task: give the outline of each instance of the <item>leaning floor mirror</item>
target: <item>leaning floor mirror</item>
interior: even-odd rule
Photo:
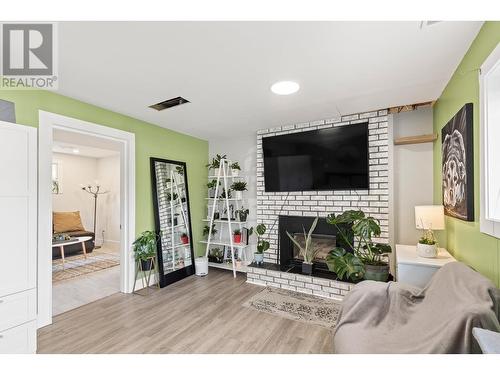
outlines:
[[[157,247],[160,282],[161,287],[171,284],[190,275],[194,274],[192,233],[186,166],[184,162],[175,161],[156,158],[150,158],[156,232],[160,235]]]

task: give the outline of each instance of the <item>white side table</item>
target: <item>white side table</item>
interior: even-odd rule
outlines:
[[[396,271],[396,281],[422,288],[426,286],[436,271],[445,264],[450,262],[457,261],[443,248],[438,248],[438,258],[426,258],[418,256],[416,252],[416,245],[396,245],[396,262],[397,266]]]

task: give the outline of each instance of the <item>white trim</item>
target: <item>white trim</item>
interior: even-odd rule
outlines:
[[[52,234],[52,199],[48,199],[51,195],[51,169],[53,134],[54,128],[92,135],[113,140],[121,143],[120,160],[120,184],[121,188],[120,197],[121,210],[120,221],[122,229],[121,236],[120,262],[121,266],[120,287],[122,293],[132,293],[135,266],[131,249],[135,236],[135,134],[108,127],[44,111],[39,111],[39,167],[38,208],[39,212],[38,231],[38,328],[52,323],[52,274],[51,270],[52,254],[51,240]]]
[[[500,238],[500,223],[492,219],[488,212],[487,197],[489,197],[488,186],[487,180],[489,178],[485,172],[488,168],[489,159],[488,154],[488,142],[485,141],[488,139],[488,123],[486,114],[487,112],[487,100],[488,96],[487,83],[487,76],[492,70],[500,64],[500,44],[498,44],[481,66],[479,75],[480,93],[480,98],[479,102],[480,110],[480,232],[499,238]],[[498,161],[492,161],[497,163]]]

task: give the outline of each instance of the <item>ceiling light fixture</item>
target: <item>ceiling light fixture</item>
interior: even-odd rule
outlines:
[[[298,83],[291,81],[281,81],[276,83],[271,86],[271,91],[276,94],[279,95],[289,95],[295,93],[299,90],[300,87]]]
[[[73,148],[72,151],[74,154],[77,154],[81,151],[77,148]]]

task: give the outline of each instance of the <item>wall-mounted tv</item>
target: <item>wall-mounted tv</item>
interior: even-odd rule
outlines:
[[[263,146],[264,162],[265,192],[272,192],[363,189],[369,189],[368,123],[358,124],[311,131],[300,132],[278,136],[264,137],[262,141]]]

